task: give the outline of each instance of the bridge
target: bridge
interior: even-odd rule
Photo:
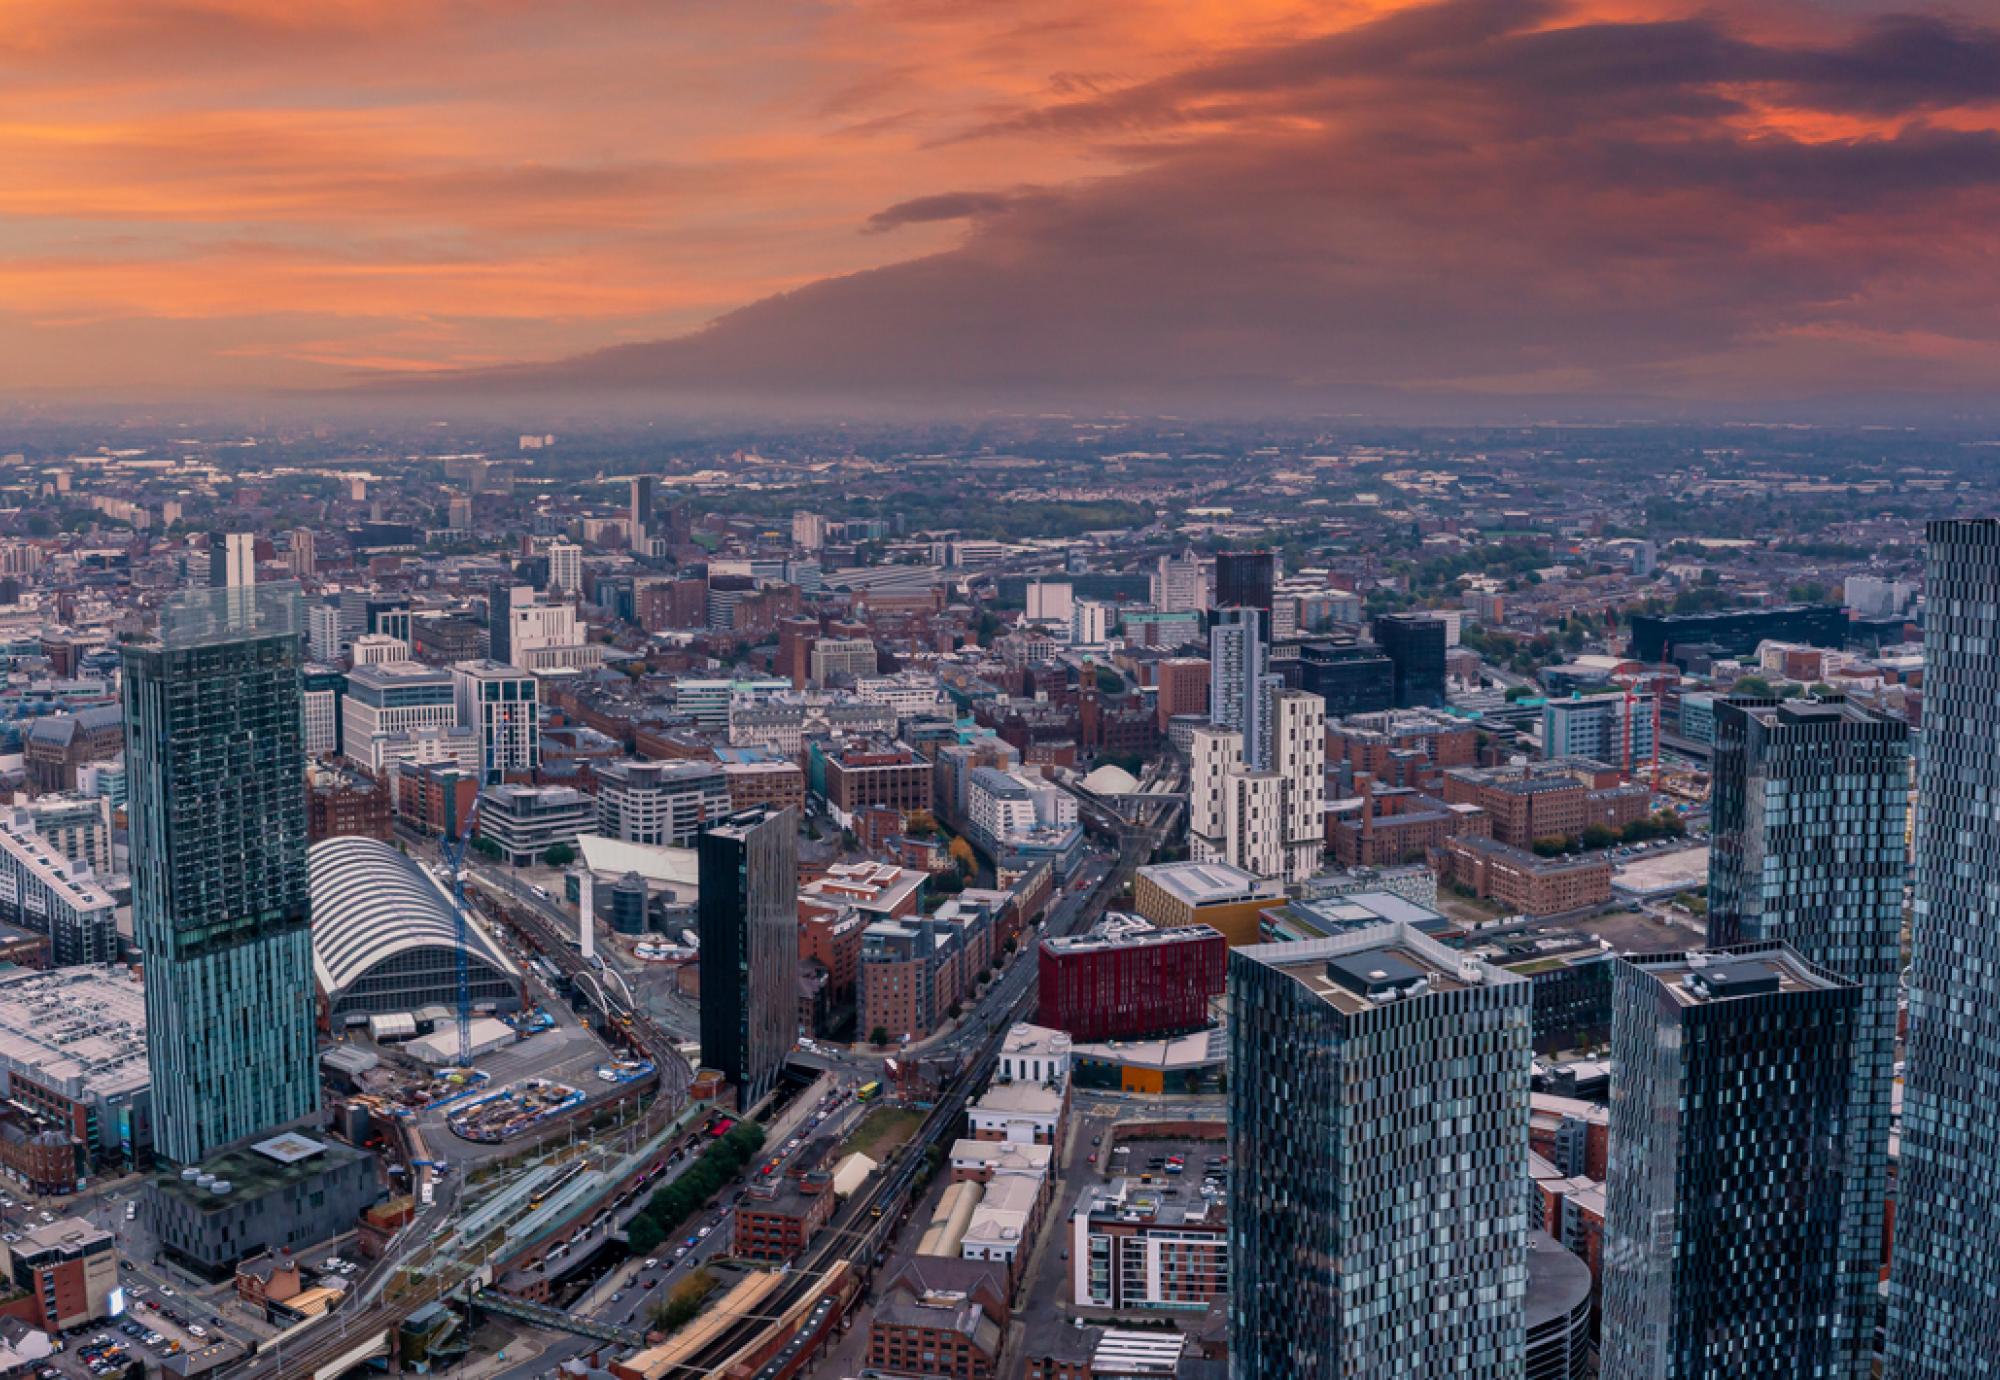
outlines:
[[[561,1331],[601,1342],[617,1343],[633,1348],[644,1346],[645,1334],[634,1329],[572,1314],[567,1312],[480,1289],[471,1296],[474,1307],[513,1318],[541,1328]]]

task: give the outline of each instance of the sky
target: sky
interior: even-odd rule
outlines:
[[[1318,0],[575,0],[10,0],[0,34],[0,396],[236,395],[301,390],[587,393],[991,404],[1336,408],[1433,400],[1666,399],[1716,404],[1895,395],[1955,406],[2000,392],[2000,31],[1988,0],[1957,10],[1861,0]]]

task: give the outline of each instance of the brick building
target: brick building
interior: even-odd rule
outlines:
[[[314,764],[307,768],[307,816],[309,841],[315,843],[332,837],[361,836],[388,842],[391,837],[392,813],[387,779],[324,764]]]
[[[753,1182],[744,1192],[734,1210],[732,1252],[739,1258],[773,1264],[787,1263],[797,1257],[831,1216],[836,1201],[829,1175],[817,1169],[800,1176]]]
[[[990,1380],[995,1375],[1011,1315],[1006,1269],[1001,1264],[936,1257],[914,1257],[888,1280],[870,1323],[869,1366],[899,1376],[950,1377],[954,1380]]]
[[[836,818],[843,821],[867,806],[882,806],[907,813],[932,805],[932,765],[906,746],[877,741],[838,746],[822,753],[826,798]]]
[[[1491,838],[1457,837],[1446,840],[1436,854],[1440,877],[1510,909],[1533,916],[1561,914],[1609,902],[1611,895],[1612,864],[1600,854],[1566,855],[1546,858]]]
[[[1328,805],[1326,817],[1326,843],[1343,867],[1382,867],[1422,861],[1448,838],[1460,836],[1490,836],[1491,822],[1484,812],[1472,804],[1451,804],[1442,799],[1407,788],[1379,787],[1367,782],[1359,795]]]
[[[1171,719],[1178,715],[1205,716],[1209,710],[1210,663],[1204,658],[1177,657],[1163,660],[1157,666],[1156,720],[1160,732],[1164,733]]]
[[[1137,921],[1144,928],[1127,928],[1116,932],[1042,939],[1038,955],[1038,1025],[1063,1030],[1079,1041],[1148,1039],[1202,1029],[1208,1022],[1209,1002],[1223,991],[1227,947],[1222,934],[1204,924],[1158,930]]]

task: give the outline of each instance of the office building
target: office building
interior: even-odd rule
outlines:
[[[1263,615],[1267,631],[1273,605],[1276,574],[1275,554],[1268,551],[1236,551],[1219,553],[1215,565],[1215,606],[1219,609],[1237,607],[1255,609]]]
[[[255,535],[251,533],[211,533],[209,551],[209,586],[221,589],[253,587],[256,578]]]
[[[503,859],[516,866],[529,865],[557,846],[574,849],[581,834],[590,831],[595,820],[595,807],[591,797],[573,788],[557,786],[538,787],[507,783],[487,787],[480,793],[476,836],[496,848]]]
[[[1201,924],[1159,929],[1140,924],[1077,936],[1044,938],[1038,946],[1038,1023],[1084,1041],[1150,1039],[1202,1029],[1208,1022],[1210,1000],[1222,995],[1227,947],[1221,934]]]
[[[1447,948],[1400,921],[1323,939],[1231,949],[1229,1121],[1231,1154],[1229,1352],[1236,1380],[1435,1380],[1519,1380],[1524,1366],[1530,1187],[1526,1172],[1531,1013],[1528,981]]]
[[[794,545],[806,551],[818,551],[823,549],[826,543],[827,522],[824,515],[800,509],[794,513],[792,519],[792,540]]]
[[[1109,638],[1112,621],[1112,609],[1110,605],[1097,600],[1079,600],[1074,603],[1071,622],[1071,639],[1073,643],[1088,646],[1102,645]]]
[[[1373,637],[1392,664],[1394,707],[1404,709],[1442,706],[1445,702],[1445,658],[1448,630],[1443,619],[1424,614],[1399,614],[1377,617],[1372,625]]]
[[[731,813],[730,781],[721,765],[710,761],[657,761],[634,759],[601,764],[597,768],[596,833],[625,842],[679,848],[692,848],[703,827]]]
[[[408,660],[356,666],[347,673],[344,692],[340,701],[342,718],[341,737],[343,755],[369,771],[381,770],[381,741],[424,728],[449,728],[459,723],[453,673]]]
[[[1702,649],[1715,656],[1740,656],[1754,651],[1761,642],[1772,640],[1822,647],[1840,647],[1846,644],[1847,613],[1837,604],[1740,609],[1703,613],[1656,615],[1634,614],[1629,618],[1627,657],[1643,662],[1664,663],[1689,650]]]
[[[719,1071],[736,1090],[737,1109],[747,1111],[767,1096],[796,1037],[798,1024],[797,857],[797,816],[791,811],[762,807],[731,814],[704,830],[697,841],[699,860],[698,925],[701,973],[700,1036],[703,1064]]]
[[[1164,732],[1173,718],[1180,715],[1205,716],[1208,712],[1209,677],[1210,665],[1205,659],[1197,657],[1175,657],[1158,662],[1156,707],[1158,727]]]
[[[177,596],[162,609],[158,638],[123,648],[134,931],[147,965],[145,989],[158,1156],[168,1164],[194,1164],[219,1146],[313,1115],[318,1108],[308,890],[299,595],[295,585],[257,586],[251,598],[213,590]]]
[[[0,1246],[0,1269],[12,1289],[34,1300],[31,1310],[38,1326],[52,1335],[113,1316],[122,1306],[118,1256],[113,1235],[82,1216],[25,1226],[17,1238]]]
[[[1862,991],[1851,1075],[1847,1192],[1840,1244],[1847,1300],[1834,1322],[1841,1348],[1835,1374],[1865,1375],[1872,1349],[1883,1241],[1905,883],[1909,777],[1908,725],[1840,702],[1725,700],[1716,701],[1709,887],[1709,942],[1713,947],[1782,940],[1806,960],[1857,984]]]
[[[146,995],[139,980],[123,968],[81,967],[42,972],[20,969],[0,973],[0,1097],[48,1126],[57,1128],[81,1150],[82,1164],[70,1164],[72,1173],[98,1166],[124,1171],[151,1157],[154,1130],[146,1033]]]
[[[1379,646],[1347,637],[1302,642],[1296,664],[1300,687],[1323,698],[1329,720],[1396,708],[1395,673],[1394,663]]]
[[[309,662],[302,670],[302,697],[304,720],[304,749],[308,757],[324,757],[338,752],[341,745],[341,702],[345,696],[346,674],[336,668]]]
[[[290,530],[287,559],[289,571],[295,579],[303,580],[312,578],[316,572],[316,534],[310,528],[296,528]]]
[[[17,808],[28,815],[31,826],[61,858],[88,866],[95,874],[108,877],[113,874],[112,840],[105,801],[88,794],[58,793],[31,798]]]
[[[811,681],[823,686],[838,678],[845,682],[876,675],[878,668],[877,648],[869,638],[819,638],[813,642],[809,655]]]
[[[532,773],[540,766],[540,714],[538,680],[508,664],[489,659],[458,663],[452,669],[456,722],[473,729],[480,737],[480,758],[488,781],[497,781],[510,772]]]
[[[368,633],[354,639],[350,647],[350,662],[356,666],[383,664],[408,661],[411,655],[410,645],[402,639],[384,634]]]
[[[1203,562],[1190,550],[1178,557],[1167,555],[1159,557],[1157,568],[1150,581],[1150,603],[1163,613],[1199,613],[1208,607],[1209,601]]]
[[[1842,1255],[1848,1181],[1845,1164],[1862,989],[1772,942],[1701,952],[1640,955],[1615,960],[1611,1116],[1602,1295],[1602,1373],[1625,1380],[1711,1380],[1748,1376],[1769,1380],[1866,1375],[1866,1355],[1842,1320],[1854,1303]]]
[[[649,552],[655,510],[657,481],[653,475],[634,476],[630,482],[629,519],[629,543],[632,550],[643,554]]]
[[[1025,617],[1028,622],[1067,625],[1072,621],[1075,604],[1073,593],[1074,587],[1070,582],[1030,581],[1025,587]]]
[[[1855,615],[1866,618],[1895,618],[1903,615],[1915,599],[1917,587],[1909,582],[1862,575],[1851,575],[1846,578],[1843,591],[1845,603]]]
[[[1550,699],[1543,707],[1543,756],[1550,761],[1584,757],[1629,771],[1652,761],[1656,738],[1656,697],[1651,694],[1606,693],[1565,699]]]
[[[1993,1024],[2000,1007],[2000,829],[1993,814],[2000,716],[2000,520],[1933,521],[1927,529],[1923,742],[1919,758],[1915,901],[1912,929],[1905,1090],[1898,1166],[1896,1239],[1889,1291],[1888,1360],[1896,1380],[1942,1380],[1995,1371],[1994,1345],[2000,1331],[2000,1234],[1990,1229],[2000,1216],[2000,1035]]]

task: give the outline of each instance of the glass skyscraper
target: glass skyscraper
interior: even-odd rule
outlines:
[[[1847,1116],[1847,1196],[1839,1238],[1845,1302],[1827,1323],[1837,1341],[1827,1376],[1867,1377],[1871,1372],[1880,1290],[1905,881],[1909,778],[1908,725],[1840,702],[1735,698],[1715,702],[1708,943],[1718,948],[1755,941],[1784,941],[1807,961],[1859,984],[1862,993]]]
[[[1411,925],[1395,923],[1312,941],[1241,947],[1229,953],[1231,1212],[1230,1358],[1233,1380],[1520,1380],[1525,1363],[1529,1188],[1527,1166],[1531,1015],[1530,982],[1438,944]]]
[[[706,1066],[719,1070],[737,1090],[738,1109],[747,1110],[769,1093],[798,1034],[797,819],[793,809],[758,806],[729,814],[702,831],[697,840],[699,874],[698,925],[702,971],[700,1002],[701,1057]]]
[[[156,1151],[168,1164],[193,1165],[221,1146],[312,1114],[318,1105],[309,915],[301,667],[302,604],[297,586],[282,584],[194,591],[175,597],[163,608],[158,638],[124,648],[124,695],[135,938],[143,952]]]
[[[1832,1324],[1849,1301],[1840,1237],[1847,1201],[1847,1111],[1862,989],[1775,943],[1696,953],[1651,954],[1615,960],[1611,1115],[1602,1288],[1601,1374],[1623,1380],[1800,1380],[1844,1374],[1853,1348]]]
[[[2000,1376],[2000,812],[2000,519],[1938,521],[1929,524],[1924,614],[1925,677],[1916,828],[1916,864],[1905,1082],[1887,1342],[1890,1380],[1941,1380]]]

